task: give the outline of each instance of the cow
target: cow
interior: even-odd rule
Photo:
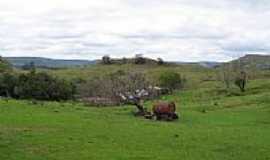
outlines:
[[[169,120],[178,119],[178,115],[175,113],[176,109],[176,106],[174,102],[158,102],[154,104],[152,109],[153,115],[154,116],[155,116],[157,120],[166,119],[164,120]]]

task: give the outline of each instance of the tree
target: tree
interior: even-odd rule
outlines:
[[[17,84],[17,76],[7,72],[0,74],[0,96],[10,97],[14,97],[15,95],[15,87]]]
[[[146,60],[143,56],[143,54],[136,54],[135,57],[135,64],[145,64],[146,62]]]
[[[120,95],[122,94],[126,97],[131,96],[135,96],[137,90],[141,90],[147,88],[148,84],[148,82],[144,74],[139,72],[135,72],[129,73],[122,70],[117,71],[103,76],[93,77],[90,79],[85,83],[81,84],[79,88],[79,92],[82,98],[87,97],[97,97],[108,98],[117,103],[118,103],[122,100],[121,99]]]
[[[18,84],[16,87],[16,94],[18,98],[27,99],[48,100],[65,100],[72,99],[74,94],[75,94],[75,85],[72,83],[68,81],[54,77],[44,72],[38,72],[40,73],[33,72],[31,72],[27,74],[21,74],[18,79]]]
[[[223,65],[222,64],[220,71],[221,69],[221,76],[220,80],[224,83],[227,90],[229,90],[231,88],[231,84],[233,81],[234,74],[232,68],[232,64],[228,63]]]
[[[221,67],[221,79],[224,83],[228,91],[230,90],[233,83],[238,87],[239,87],[240,91],[243,92],[245,91],[246,83],[247,85],[247,72],[245,71],[245,67],[242,61],[241,57],[238,57],[238,59],[232,61],[224,64]]]
[[[158,66],[159,65],[163,65],[164,63],[163,59],[162,58],[158,58],[157,61]]]
[[[106,55],[102,57],[102,63],[105,64],[111,64],[111,59],[109,55]]]
[[[7,71],[11,71],[12,69],[12,67],[10,63],[5,60],[5,59],[0,56],[0,73],[6,72]]]

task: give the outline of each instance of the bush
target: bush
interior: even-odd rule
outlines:
[[[42,73],[29,72],[31,73],[17,75],[6,73],[1,75],[0,78],[1,83],[0,88],[0,92],[1,96],[9,96],[15,98],[26,99],[49,100],[67,100],[72,98],[75,93],[75,87],[72,83],[65,80],[59,79],[50,75],[46,73]]]
[[[1,73],[12,70],[12,67],[10,63],[9,63],[0,56],[0,73]]]
[[[170,91],[171,92],[176,89],[179,89],[184,87],[184,84],[186,81],[187,80],[178,73],[174,71],[170,70],[169,70],[167,71],[166,71],[160,74],[159,78],[158,81],[159,79],[159,84],[161,87],[169,89]]]
[[[17,76],[10,73],[5,72],[0,75],[0,96],[9,97],[15,97],[15,95],[14,91],[15,87],[17,84]]]

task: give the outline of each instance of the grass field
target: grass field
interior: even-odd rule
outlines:
[[[132,106],[127,106],[107,108],[102,108],[86,107],[81,104],[72,102],[68,103],[46,102],[34,104],[28,101],[4,100],[0,100],[0,160],[43,160],[47,159],[54,160],[79,160],[83,159],[88,160],[175,160],[183,159],[186,160],[215,160],[219,159],[238,160],[246,160],[251,159],[266,160],[270,159],[270,80],[255,80],[249,82],[249,86],[247,92],[242,94],[236,90],[228,93],[222,89],[221,85],[216,82],[205,82],[192,89],[175,93],[174,95],[162,97],[162,99],[177,101],[177,109],[181,116],[180,120],[173,122],[160,122],[133,117],[132,112],[136,108]],[[152,102],[146,102],[145,105],[150,108]]]

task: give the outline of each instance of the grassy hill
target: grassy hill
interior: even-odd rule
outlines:
[[[126,72],[140,72],[145,73],[148,79],[152,81],[156,81],[160,73],[169,70],[173,70],[179,73],[183,76],[184,76],[189,80],[189,84],[188,85],[198,84],[201,80],[205,79],[214,78],[216,75],[216,70],[209,68],[202,67],[196,64],[190,64],[168,65],[159,65],[147,64],[143,65],[127,64],[121,64],[123,65],[115,64],[111,65],[95,64],[97,65],[92,65],[88,67],[80,68],[70,68],[58,70],[49,70],[48,72],[52,74],[63,78],[70,79],[76,79],[78,78],[83,79],[87,79],[92,78],[97,76],[101,76],[106,74],[113,73],[117,71],[122,70]]]
[[[247,92],[239,95],[236,90],[230,94],[224,92],[222,85],[217,82],[205,82],[192,89],[175,93],[174,95],[161,97],[162,99],[173,100],[177,103],[177,110],[181,115],[180,121],[171,122],[160,122],[137,118],[133,116],[131,112],[136,108],[132,106],[127,106],[108,108],[98,108],[86,107],[81,104],[75,103],[59,103],[53,102],[31,103],[30,101],[0,100],[0,159],[19,160],[32,160],[58,159],[68,160],[78,159],[82,160],[86,159],[113,160],[133,160],[137,159],[154,160],[177,160],[181,159],[192,160],[217,160],[215,159],[233,160],[260,159],[265,160],[270,158],[270,103],[269,99],[270,93],[270,85],[269,80],[255,80],[250,82]],[[144,103],[149,108],[151,108],[152,101]]]
[[[261,70],[270,70],[270,55],[260,55],[254,54],[250,54],[239,58],[239,59],[231,61],[230,63],[235,64],[236,64],[240,63],[243,67],[248,68],[253,68]]]
[[[246,92],[242,93],[235,87],[229,91],[225,90],[225,85],[216,80],[218,70],[201,66],[197,64],[163,65],[144,64],[146,65],[122,64],[104,65],[100,64],[78,68],[69,68],[57,70],[41,70],[66,79],[87,78],[110,73],[120,70],[131,72],[143,72],[148,76],[154,78],[161,72],[168,70],[173,70],[184,75],[189,80],[185,89],[160,98],[161,100],[174,101],[177,105],[177,111],[180,115],[180,120],[172,122],[162,122],[135,117],[131,114],[136,110],[134,106],[95,107],[87,106],[78,102],[45,102],[20,100],[0,99],[0,159],[17,160],[43,160],[47,159],[68,160],[78,159],[83,160],[93,159],[104,160],[135,160],[139,159],[152,160],[177,160],[181,159],[192,160],[211,160],[222,159],[227,160],[270,159],[270,139],[270,72],[266,71],[263,77],[248,81]],[[150,110],[154,101],[145,101],[144,106]]]

